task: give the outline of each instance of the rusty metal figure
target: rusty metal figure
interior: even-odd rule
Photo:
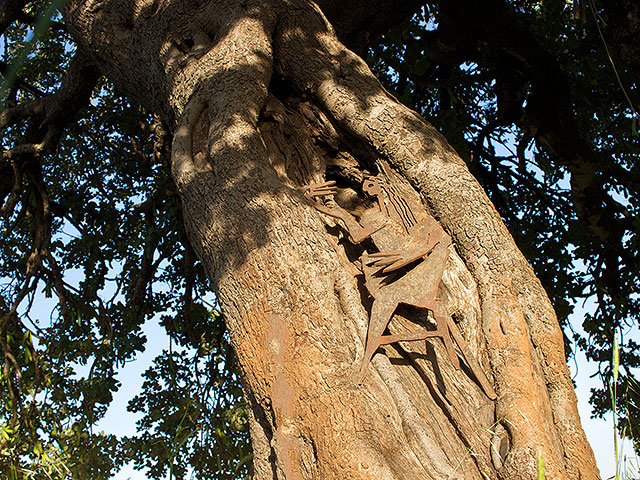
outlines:
[[[363,213],[359,222],[348,212],[336,204],[327,205],[317,198],[337,194],[337,189],[333,181],[305,186],[300,189],[319,211],[343,222],[352,242],[359,243],[370,236],[379,252],[362,254],[361,261],[366,287],[373,298],[365,350],[359,374],[359,384],[363,381],[370,361],[380,346],[403,341],[416,341],[439,336],[444,343],[449,359],[455,368],[459,369],[460,365],[454,345],[454,339],[466,363],[489,398],[495,398],[495,393],[479,364],[471,354],[463,337],[445,309],[436,299],[439,285],[449,253],[451,239],[435,219],[423,211],[417,212],[417,204],[412,208],[400,192],[382,176],[365,178],[363,191],[377,200],[377,205]],[[401,303],[431,311],[436,325],[436,330],[394,335],[383,335],[395,311]],[[420,213],[420,221],[415,216]]]

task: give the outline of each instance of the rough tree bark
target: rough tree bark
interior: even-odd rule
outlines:
[[[320,2],[320,6],[304,0],[68,0],[65,16],[79,49],[122,90],[162,116],[173,132],[172,171],[181,196],[191,242],[214,282],[240,362],[245,390],[252,411],[251,428],[255,479],[532,479],[541,456],[549,479],[594,479],[600,477],[579,421],[573,387],[564,359],[561,331],[547,296],[483,191],[457,155],[432,127],[385,92],[361,59],[341,43],[320,8],[338,19],[358,10],[375,30],[384,26],[370,2]],[[356,258],[372,245],[351,246],[341,223],[319,213],[295,187],[336,179],[345,193],[337,201],[355,213],[367,200],[360,187],[365,176],[378,174],[382,165],[397,188],[417,199],[453,238],[439,297],[495,388],[497,399],[490,399],[467,365],[455,370],[440,339],[396,344],[379,349],[361,386],[357,381],[371,307]],[[401,307],[389,326],[391,332],[424,330],[425,312]],[[340,39],[357,38],[368,23],[342,20]],[[380,0],[378,11],[388,11],[396,2]]]

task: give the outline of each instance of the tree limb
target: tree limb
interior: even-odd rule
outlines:
[[[371,41],[390,28],[411,17],[425,2],[421,0],[409,0],[400,2],[396,0],[353,0],[349,1],[333,0],[318,0],[318,4],[336,31],[338,38],[354,52],[366,56],[367,49]]]
[[[20,88],[38,97],[42,97],[46,94],[36,87],[32,85],[20,78],[15,79],[15,85]],[[0,74],[5,75],[10,71],[10,66],[4,62],[0,60]]]

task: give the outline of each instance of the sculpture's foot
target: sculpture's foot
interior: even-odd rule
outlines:
[[[367,372],[368,367],[375,352],[380,345],[379,340],[372,345],[367,345],[358,376],[358,383],[360,386],[363,382]]]
[[[431,311],[433,311],[437,329],[431,332],[432,336],[437,336],[441,338],[446,349],[451,364],[458,370],[460,370],[460,362],[454,346],[454,343],[451,334],[449,322],[451,321],[449,315],[436,309]]]
[[[454,346],[453,341],[448,328],[446,328],[446,332],[439,335],[442,339],[444,344],[447,351],[448,356],[453,366],[458,370],[460,370],[460,364],[459,359]]]
[[[497,398],[496,392],[481,366],[469,349],[467,343],[461,334],[456,324],[452,320],[449,326],[449,328],[451,335],[457,344],[462,354],[462,358],[471,370],[482,389],[489,399],[494,400]]]

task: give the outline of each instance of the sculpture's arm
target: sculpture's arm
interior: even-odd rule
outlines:
[[[399,269],[419,259],[428,256],[439,244],[447,248],[451,243],[451,238],[442,229],[439,233],[431,232],[425,241],[420,247],[409,250],[388,250],[376,253],[370,254],[367,260],[367,265],[377,269],[374,273],[380,273],[385,274]]]
[[[367,265],[376,269],[374,273],[376,274],[380,273],[385,274],[399,269],[425,256],[430,251],[418,250],[407,251],[399,250],[387,250],[385,251],[371,254],[368,256]]]
[[[330,207],[317,200],[315,198],[329,195],[333,195],[337,193],[336,181],[330,181],[321,183],[308,185],[298,188],[312,203],[317,210],[327,215],[342,221],[345,226],[352,241],[357,244],[361,242],[375,232],[382,228],[382,226],[376,228],[371,225],[362,226],[352,215],[342,208],[338,206]]]

